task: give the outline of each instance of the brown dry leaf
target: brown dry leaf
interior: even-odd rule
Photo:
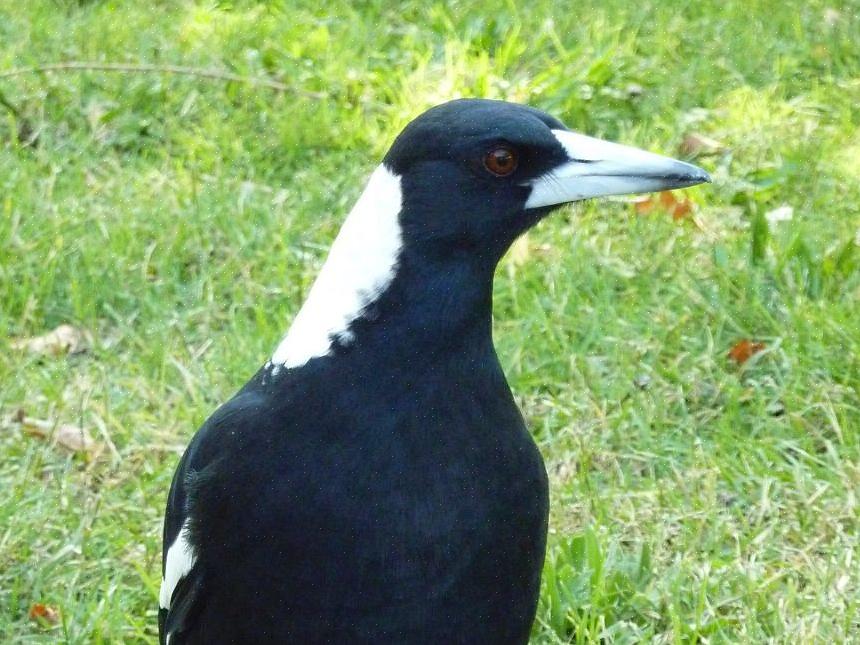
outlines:
[[[727,354],[727,357],[741,365],[748,361],[753,355],[765,349],[765,344],[760,342],[755,342],[748,339],[742,339],[734,344]]]
[[[34,436],[54,441],[58,445],[72,452],[79,453],[93,454],[99,451],[101,447],[92,437],[87,429],[71,424],[59,424],[26,416],[20,416],[19,421],[25,432]]]
[[[634,206],[637,213],[643,215],[649,214],[656,211],[660,211],[668,213],[677,221],[688,217],[693,212],[693,202],[687,198],[683,198],[679,199],[673,191],[664,191],[648,197],[638,199],[634,202]]]
[[[686,218],[691,215],[693,208],[692,203],[689,199],[685,199],[677,202],[671,209],[671,213],[673,220],[677,221]]]
[[[647,215],[654,211],[657,205],[657,203],[652,196],[643,196],[634,198],[633,202],[636,213],[642,215]]]
[[[44,623],[50,625],[55,625],[59,623],[60,619],[60,613],[57,608],[41,603],[33,603],[29,610],[29,618],[40,623]]]
[[[88,331],[67,324],[63,324],[43,335],[30,338],[12,340],[11,347],[17,350],[25,350],[38,354],[54,356],[59,356],[67,354],[77,354],[87,351],[92,343],[92,338]]]
[[[719,154],[724,152],[728,149],[723,143],[699,133],[689,133],[684,138],[679,146],[679,152],[682,156],[691,157],[696,157]]]
[[[670,191],[664,191],[657,194],[660,206],[667,211],[671,211],[677,203],[677,199],[674,194]]]
[[[75,452],[83,452],[91,454],[97,451],[98,445],[94,440],[88,431],[84,428],[68,424],[61,424],[57,429],[54,438],[56,443],[69,450]]]

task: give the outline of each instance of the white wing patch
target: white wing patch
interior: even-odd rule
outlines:
[[[191,570],[197,558],[192,546],[188,541],[187,534],[189,520],[186,519],[173,543],[168,549],[165,564],[164,575],[160,589],[159,600],[159,606],[163,609],[169,609],[173,593],[179,581]]]
[[[402,205],[401,178],[381,164],[373,173],[364,191],[347,217],[307,298],[288,332],[277,348],[271,360],[274,375],[280,366],[291,368],[301,366],[312,358],[326,355],[331,349],[331,336],[347,342],[351,340],[348,330],[349,324],[359,316],[364,308],[384,291],[394,277],[396,266],[402,243],[402,234],[398,218]]]

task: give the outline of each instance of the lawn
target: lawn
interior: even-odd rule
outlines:
[[[11,643],[151,643],[155,641],[162,507],[178,457],[196,427],[267,359],[303,300],[342,218],[400,127],[429,106],[458,95],[502,98],[541,107],[583,132],[694,160],[712,173],[714,184],[681,192],[678,203],[597,201],[560,211],[518,242],[498,268],[495,297],[495,335],[500,358],[547,464],[552,490],[551,536],[533,643],[860,642],[860,5],[858,1],[791,0],[559,3],[326,2],[177,2],[0,0],[0,522],[0,641]],[[162,72],[66,70],[4,76],[4,70],[62,61],[189,66],[278,81],[282,87]],[[85,351],[43,355],[20,344],[65,323],[87,331]],[[72,452],[38,434],[25,418],[86,428],[96,447]]]

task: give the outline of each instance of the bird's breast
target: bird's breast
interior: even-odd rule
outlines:
[[[270,601],[296,620],[284,622],[292,637],[307,629],[370,641],[422,633],[453,634],[458,627],[444,616],[463,616],[455,608],[464,602],[489,616],[487,624],[505,634],[527,634],[537,597],[545,544],[547,513],[547,486],[544,465],[503,380],[451,378],[370,392],[365,381],[360,387],[341,387],[302,418],[283,417],[264,429],[255,450],[238,450],[230,478],[214,487],[241,489],[234,508],[229,494],[220,494],[220,512],[237,515],[229,524],[242,526],[241,536],[213,536],[212,559],[241,550],[235,539],[243,542],[243,574],[234,578],[236,584],[269,589]],[[354,623],[351,634],[336,631],[337,616],[347,614]]]

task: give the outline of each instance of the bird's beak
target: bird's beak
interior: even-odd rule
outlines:
[[[565,150],[568,160],[529,182],[532,189],[525,205],[526,208],[546,207],[601,196],[644,193],[687,187],[711,181],[708,173],[694,165],[632,147],[610,142],[563,130],[553,130],[554,135]]]

